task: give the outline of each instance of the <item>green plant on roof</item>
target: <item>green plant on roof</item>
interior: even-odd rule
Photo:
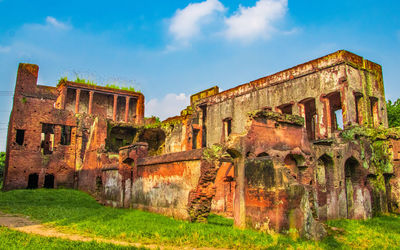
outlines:
[[[121,86],[114,84],[106,84],[105,87],[115,89],[128,91],[135,92],[140,92],[136,90],[135,89],[135,88],[131,86],[125,87],[127,86]]]

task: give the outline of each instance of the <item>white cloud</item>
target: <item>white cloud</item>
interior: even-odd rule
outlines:
[[[11,48],[10,46],[1,46],[0,44],[0,53],[6,53],[10,52]]]
[[[284,17],[287,12],[287,0],[260,0],[252,7],[247,7],[239,6],[239,10],[233,15],[225,19],[225,23],[227,27],[225,34],[228,39],[237,39],[248,42],[260,37],[265,39],[269,38],[276,29],[274,26],[275,22]]]
[[[176,40],[186,43],[192,38],[200,33],[201,27],[209,21],[210,21],[209,16],[210,17],[216,13],[225,11],[225,8],[223,4],[217,0],[208,0],[198,3],[192,3],[187,6],[183,9],[178,9],[175,14],[171,19],[169,28],[169,32],[173,35]]]
[[[46,19],[46,24],[49,25],[50,25],[56,28],[63,29],[68,29],[71,27],[67,24],[57,20],[56,18],[49,16],[47,16]]]
[[[161,120],[178,115],[180,115],[180,111],[186,108],[190,103],[190,96],[183,93],[177,94],[169,93],[160,100],[156,98],[149,100],[146,104],[145,108],[146,116],[149,117],[153,115],[161,118]]]

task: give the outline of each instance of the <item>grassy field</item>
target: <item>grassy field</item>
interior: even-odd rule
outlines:
[[[302,240],[279,234],[270,235],[252,230],[239,230],[232,228],[233,221],[214,215],[210,216],[207,224],[191,223],[137,210],[119,209],[101,206],[92,198],[86,194],[76,190],[18,190],[0,193],[0,210],[7,213],[21,214],[30,216],[31,218],[54,226],[65,232],[71,232],[89,236],[98,236],[106,238],[132,242],[149,243],[168,246],[216,247],[233,248],[323,248],[327,249],[340,248],[399,248],[400,236],[400,215],[388,215],[364,221],[341,220],[328,222],[329,226],[343,229],[336,233],[331,232],[329,236],[320,242]]]
[[[16,249],[76,249],[137,249],[139,248],[116,246],[111,244],[99,243],[94,241],[90,242],[84,242],[65,240],[56,238],[46,237],[42,237],[19,232],[4,227],[0,227],[0,249],[9,249],[7,250]]]

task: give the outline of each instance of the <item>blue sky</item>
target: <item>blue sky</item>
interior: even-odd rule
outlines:
[[[73,80],[76,76],[90,79],[100,83],[115,83],[121,85],[132,85],[143,92],[146,98],[146,116],[155,115],[165,118],[176,114],[188,104],[190,94],[217,85],[224,90],[341,49],[349,50],[382,65],[387,98],[394,100],[400,97],[400,89],[396,75],[399,70],[397,60],[400,56],[400,5],[399,1],[353,0],[320,1],[312,0],[255,0],[243,1],[233,0],[179,1],[175,0],[163,1],[38,1],[0,0],[0,150],[5,151],[6,130],[13,99],[4,91],[13,91],[19,62],[39,64],[39,84],[55,86],[59,78],[66,76]]]

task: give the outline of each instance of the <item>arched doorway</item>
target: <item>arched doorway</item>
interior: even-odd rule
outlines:
[[[54,188],[54,175],[52,174],[47,174],[45,175],[44,188]]]
[[[350,157],[352,158],[347,159],[345,163],[345,188],[346,194],[347,214],[347,218],[353,218],[354,216],[354,196],[356,189],[356,188],[359,184],[360,180],[360,174],[358,173],[360,164],[359,163],[354,157]]]
[[[328,196],[329,192],[332,190],[333,186],[333,164],[334,166],[333,159],[329,156],[325,154],[318,159],[316,169],[316,182],[318,210],[318,218],[321,220],[327,220],[328,214],[327,216]]]
[[[28,184],[27,188],[30,189],[34,189],[38,188],[38,180],[39,178],[38,174],[34,173],[32,174],[30,174],[28,178]]]

